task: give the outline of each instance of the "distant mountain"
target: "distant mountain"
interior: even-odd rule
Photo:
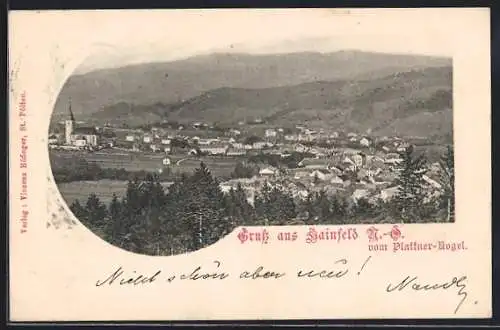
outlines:
[[[290,86],[254,89],[242,88],[218,88],[181,102],[172,104],[132,105],[124,102],[108,107],[93,115],[93,120],[118,123],[139,124],[163,120],[215,122],[229,124],[260,118],[273,125],[282,126],[292,126],[298,123],[305,123],[311,126],[364,132],[370,129],[373,134],[412,136],[425,136],[450,139],[452,134],[452,67],[437,67],[409,71],[374,79],[360,80],[319,81]]]
[[[178,103],[208,92],[223,97],[225,93],[256,94],[257,92],[239,92],[227,90],[211,91],[223,88],[266,89],[321,81],[328,82],[340,80],[376,79],[401,72],[432,67],[451,66],[451,59],[408,55],[396,55],[350,51],[341,51],[327,54],[315,53],[301,53],[262,55],[236,54],[214,54],[194,57],[174,62],[142,64],[96,71],[70,77],[62,89],[56,103],[53,119],[59,120],[67,116],[68,100],[71,96],[73,111],[78,120],[86,120],[90,119],[107,107],[121,107],[116,105],[133,104],[142,105]],[[133,112],[134,116],[141,111],[141,107],[134,107]],[[122,106],[121,114],[126,117],[128,113]],[[302,88],[316,88],[306,85]]]

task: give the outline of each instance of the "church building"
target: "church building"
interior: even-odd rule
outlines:
[[[77,127],[76,122],[71,108],[71,104],[70,102],[69,109],[70,118],[65,121],[65,144],[68,145],[80,147],[94,147],[98,145],[98,133],[95,127]]]

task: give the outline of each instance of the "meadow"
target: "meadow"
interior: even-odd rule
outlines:
[[[130,152],[110,149],[94,152],[77,152],[59,151],[51,150],[50,156],[53,166],[57,166],[75,158],[82,158],[90,163],[94,163],[102,168],[113,168],[118,169],[123,168],[128,171],[138,171],[142,170],[150,172],[156,172],[163,168],[162,161],[166,154],[160,153],[146,153]],[[204,162],[215,177],[228,178],[236,165],[243,158],[237,157],[209,156],[201,157],[197,157],[185,155],[169,155],[168,157],[171,161],[170,169],[175,173],[192,173],[195,168],[199,167],[200,162]]]
[[[124,196],[127,188],[127,181],[111,180],[99,180],[97,181],[80,181],[61,183],[58,186],[60,192],[63,198],[68,205],[71,205],[75,200],[79,200],[80,204],[85,205],[89,195],[94,192],[102,202],[104,202],[107,206],[112,199],[114,193],[120,198]],[[172,184],[169,182],[163,182],[162,184],[165,189]]]
[[[157,172],[164,167],[162,161],[165,156],[163,153],[136,153],[117,150],[104,150],[96,152],[71,151],[60,151],[50,150],[50,156],[53,169],[62,167],[71,163],[71,161],[78,158],[82,158],[90,163],[94,163],[102,168],[113,168],[118,169],[122,168],[128,171],[138,171],[142,170],[150,172]],[[58,184],[59,191],[66,202],[69,206],[77,198],[83,205],[91,193],[95,193],[103,202],[107,203],[111,200],[114,192],[120,198],[126,193],[127,181],[121,180],[115,180],[103,179],[101,180],[93,180],[66,182],[62,182]],[[190,157],[186,155],[169,155],[171,162],[170,169],[174,174],[179,175],[182,173],[191,174],[194,170],[200,166],[200,162],[204,162],[214,176],[222,180],[228,179],[237,162],[243,159],[235,157],[218,157],[214,156],[200,157]],[[168,186],[171,182],[164,182],[164,186]]]

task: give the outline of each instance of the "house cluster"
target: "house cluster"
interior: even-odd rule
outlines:
[[[387,201],[397,193],[398,189],[394,182],[397,175],[397,163],[401,161],[397,155],[388,153],[378,152],[371,154],[349,150],[338,150],[332,157],[322,158],[305,158],[299,163],[299,167],[292,169],[277,168],[270,166],[262,166],[257,176],[249,179],[234,179],[221,183],[222,190],[227,191],[241,185],[246,192],[249,202],[253,204],[255,196],[263,187],[264,183],[282,188],[291,193],[293,197],[299,200],[307,198],[313,192],[325,191],[332,196],[340,192],[349,194],[354,203],[362,197],[374,204],[380,201]],[[440,166],[435,162],[423,175],[429,197],[438,195],[442,192],[442,188],[438,181]]]
[[[319,157],[329,156],[334,145],[348,145],[355,148],[373,148],[375,144],[373,138],[366,136],[359,136],[352,132],[347,135],[336,132],[327,132],[322,129],[315,130],[298,125],[295,130],[299,133],[287,133],[284,128],[266,128],[261,136],[247,133],[235,128],[231,128],[215,136],[209,137],[203,135],[197,136],[189,136],[181,131],[170,131],[153,127],[147,132],[140,130],[130,131],[125,135],[118,137],[117,145],[128,149],[170,153],[179,153],[234,156],[243,156],[252,151],[262,151],[266,153],[279,154],[285,157],[293,152],[310,152]],[[199,123],[194,123],[196,127],[207,124]]]

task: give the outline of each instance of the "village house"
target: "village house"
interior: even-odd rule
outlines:
[[[399,156],[399,155],[395,153],[391,153],[386,155],[385,163],[394,165],[399,164],[402,160]]]
[[[269,138],[274,137],[278,136],[277,135],[277,131],[274,129],[266,129],[265,132],[265,137]]]
[[[343,185],[343,180],[337,175],[335,174],[334,173],[330,179],[330,184],[337,185]]]
[[[171,139],[167,139],[163,138],[162,140],[161,138],[161,144],[166,145],[170,145],[171,143]]]
[[[294,176],[294,179],[298,180],[299,179],[306,177],[308,177],[311,172],[310,170],[302,169],[296,169],[292,172]]]
[[[304,130],[304,133],[307,135],[313,135],[317,134],[317,131],[316,131],[308,128]]]
[[[361,167],[365,165],[366,161],[366,156],[362,153],[358,153],[360,154],[356,154],[351,157],[354,163],[357,167]]]
[[[93,127],[77,127],[72,131],[71,136],[72,145],[79,147],[83,147],[88,146],[94,147],[98,145],[98,135],[97,130]]]
[[[297,152],[306,152],[310,149],[302,144],[297,144],[294,146],[294,150]]]
[[[294,134],[288,134],[284,136],[284,139],[287,141],[297,141],[298,139],[298,135]]]
[[[48,139],[48,143],[51,144],[57,144],[59,141],[59,137],[55,134],[51,134]]]
[[[332,179],[334,176],[329,170],[325,169],[318,169],[313,171],[308,175],[313,178],[317,178],[322,181],[326,181]]]
[[[266,142],[258,141],[260,142],[257,142],[253,143],[252,147],[254,148],[252,149],[262,149],[269,146],[272,146],[270,145]]]
[[[347,166],[356,166],[356,164],[350,157],[346,156],[342,159],[342,164],[346,165]]]
[[[211,155],[224,155],[227,151],[229,147],[229,145],[225,143],[212,143],[208,145],[204,145],[199,147],[201,152],[210,154]]]
[[[125,140],[126,141],[130,142],[134,142],[136,137],[133,135],[126,135]]]
[[[364,198],[368,198],[370,195],[370,191],[366,189],[356,189],[353,193],[351,197],[355,203],[359,201],[360,199]]]
[[[197,143],[199,144],[197,145],[208,145],[213,142],[216,142],[211,139],[199,139]]]
[[[238,136],[241,135],[241,131],[233,128],[232,127],[229,131],[229,135],[230,134],[234,136]]]
[[[379,168],[383,167],[385,162],[384,159],[378,156],[371,155],[367,155],[366,158],[366,165],[369,166],[377,168]]]
[[[308,158],[304,158],[303,160],[298,163],[299,166],[308,169],[327,169],[329,165],[329,160],[325,159]]]
[[[193,128],[198,129],[202,127],[204,127],[205,124],[204,124],[200,122],[194,122],[192,125]]]
[[[405,142],[401,143],[397,146],[396,151],[399,152],[404,152],[410,145],[407,143],[403,143]]]
[[[148,135],[144,135],[143,138],[143,142],[146,143],[150,143],[154,140],[153,139],[152,135],[146,134]]]
[[[227,149],[226,155],[229,156],[242,156],[246,155],[247,151],[246,149],[242,148],[237,148],[233,146]]]
[[[244,144],[239,142],[235,142],[231,143],[231,145],[233,148],[240,149],[244,149]]]
[[[343,170],[338,166],[329,165],[327,168],[329,170],[333,173],[337,175],[341,175],[343,172]]]
[[[423,175],[422,178],[428,185],[435,189],[441,190],[442,188],[441,184],[436,181],[432,179],[428,176],[427,175]]]
[[[338,132],[334,132],[330,134],[329,137],[329,138],[336,139],[339,137],[339,133]]]
[[[163,158],[162,162],[164,166],[168,166],[171,165],[171,161],[170,158],[166,157],[164,158]]]
[[[160,151],[161,149],[159,145],[155,144],[151,144],[150,147],[150,149],[154,152]]]
[[[369,147],[371,144],[371,140],[367,139],[369,138],[363,137],[359,142],[361,146],[365,147]]]
[[[259,171],[259,175],[267,177],[272,176],[274,176],[276,174],[277,170],[271,167],[267,167],[265,168],[264,168]]]
[[[399,186],[394,186],[382,190],[379,195],[382,201],[386,202],[390,200],[397,194],[399,190]]]
[[[197,136],[193,136],[195,137],[191,137],[188,141],[190,141],[188,142],[194,144],[198,144],[200,140],[201,139]]]

